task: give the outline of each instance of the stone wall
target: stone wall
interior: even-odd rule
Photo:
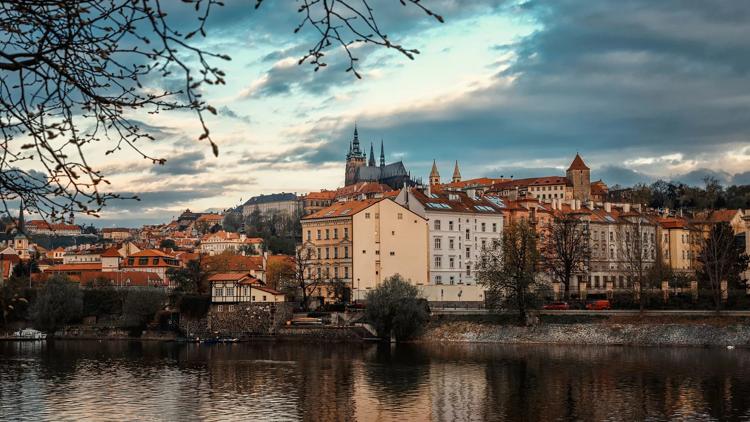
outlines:
[[[263,304],[248,304],[236,305],[232,311],[224,310],[219,313],[213,305],[207,315],[199,319],[180,317],[180,330],[186,335],[192,337],[204,337],[221,336],[242,337],[274,334],[292,317],[292,307],[286,303],[265,303]]]

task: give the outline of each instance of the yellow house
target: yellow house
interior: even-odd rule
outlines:
[[[379,198],[356,201],[339,202],[302,219],[303,248],[313,252],[312,264],[308,270],[308,277],[329,280],[338,279],[350,284],[354,300],[363,300],[368,290],[374,288],[387,278],[397,274],[415,284],[429,281],[427,241],[428,237],[427,220],[389,199]]]
[[[700,229],[690,226],[686,220],[681,218],[659,218],[658,222],[661,253],[664,261],[673,271],[680,273],[691,273],[695,271],[695,265],[698,252],[700,247],[701,234]]]

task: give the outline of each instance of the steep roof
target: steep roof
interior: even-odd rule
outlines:
[[[307,216],[303,217],[303,220],[326,218],[346,217],[351,216],[383,200],[383,198],[375,198],[373,199],[357,200],[341,202],[338,202],[332,205]]]
[[[578,153],[577,153],[568,170],[591,170],[586,165],[583,160]]]
[[[423,191],[416,189],[412,189],[412,193],[415,199],[423,205],[426,211],[433,212],[454,212],[478,214],[502,214],[500,207],[494,203],[483,198],[477,199],[472,199],[464,192],[448,192],[440,193],[432,192],[429,194]]]
[[[259,280],[250,274],[248,273],[218,273],[208,277],[208,282],[235,282],[246,281],[250,283],[259,283]]]
[[[102,252],[100,256],[103,257],[121,257],[116,247],[112,247]]]
[[[129,256],[132,257],[157,257],[174,258],[173,256],[159,250],[155,249],[147,249],[140,251]]]
[[[322,190],[318,192],[311,192],[305,195],[304,199],[311,200],[333,200],[336,196],[337,191],[326,190]]]
[[[262,271],[263,267],[262,258],[261,256],[246,256],[240,255],[218,254],[220,255],[208,256],[203,256],[201,260],[201,266],[207,271],[219,270],[225,272],[242,272],[246,273],[250,271]]]

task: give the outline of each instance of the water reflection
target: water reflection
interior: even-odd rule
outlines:
[[[204,346],[141,342],[68,342],[48,343],[0,343],[0,420],[59,420],[63,419],[238,420],[378,421],[382,420],[439,421],[486,420],[516,421],[521,420],[750,420],[750,351],[736,350],[629,348],[469,345],[421,345],[399,346],[367,344],[325,344],[269,343]]]

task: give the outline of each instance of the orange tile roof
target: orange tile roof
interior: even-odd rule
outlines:
[[[255,289],[275,295],[284,295],[284,293],[268,287],[257,285],[259,286],[254,286],[251,288]]]
[[[101,271],[102,267],[101,263],[72,263],[68,264],[61,264],[52,266],[47,269],[46,272],[55,272],[78,271]]]
[[[239,282],[243,284],[256,284],[261,282],[257,278],[248,273],[220,273],[212,275],[208,278],[208,282]]]
[[[583,160],[578,153],[577,153],[568,170],[589,170],[589,169],[586,165]]]
[[[52,224],[42,220],[32,220],[25,223],[25,226],[36,229],[45,229],[55,231],[72,230],[76,230],[80,231],[80,227],[76,225],[68,224],[56,223],[52,223]]]
[[[511,179],[503,178],[493,178],[481,177],[483,178],[478,178],[463,180],[459,182],[451,182],[440,185],[445,188],[456,188],[460,189],[470,187],[488,187],[494,184],[508,181]]]
[[[333,200],[336,196],[336,191],[323,190],[319,192],[311,192],[305,195],[304,199],[309,200]]]
[[[307,216],[303,217],[303,220],[326,218],[349,217],[383,200],[383,198],[376,198],[372,199],[360,200],[338,202],[332,205]]]
[[[100,256],[103,257],[121,257],[121,256],[118,251],[117,248],[113,247],[104,251]]]
[[[218,255],[201,257],[201,266],[207,271],[214,271],[220,266],[222,271],[233,272],[261,271],[263,268],[262,257],[260,256],[226,255],[220,254]]]
[[[198,217],[196,221],[205,221],[210,222],[223,221],[224,216],[219,214],[204,214],[199,217]]]
[[[710,213],[708,220],[712,222],[730,222],[734,218],[738,211],[729,209],[723,209],[721,210],[715,210]]]
[[[155,249],[146,249],[139,252],[133,254],[128,257],[157,257],[174,258],[174,256],[168,254],[162,251]]]

